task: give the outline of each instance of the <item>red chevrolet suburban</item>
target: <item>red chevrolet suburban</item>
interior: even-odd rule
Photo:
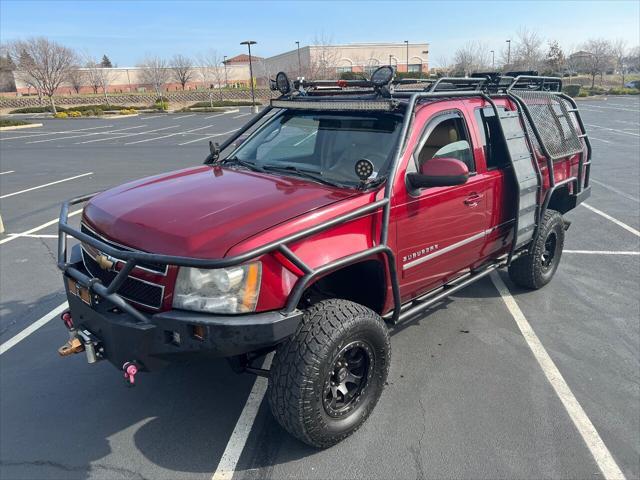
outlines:
[[[380,67],[368,80],[291,81],[281,71],[271,85],[282,94],[222,145],[213,145],[204,165],[139,180],[100,193],[72,199],[63,205],[59,225],[58,266],[63,272],[70,309],[61,315],[71,338],[59,351],[63,355],[84,351],[90,364],[106,358],[122,371],[127,383],[133,384],[139,371],[151,371],[185,355],[228,357],[235,370],[269,377],[268,397],[274,416],[289,433],[312,446],[329,447],[352,433],[365,421],[383,392],[390,361],[388,326],[405,321],[496,269],[506,267],[514,283],[534,290],[548,284],[559,265],[567,224],[562,216],[589,195],[590,144],[574,100],[562,93],[562,79],[532,75],[486,73],[469,78],[394,81],[391,67]],[[69,206],[86,202],[78,230],[67,222]],[[269,369],[264,356],[275,352]],[[68,250],[69,235],[79,241]]]

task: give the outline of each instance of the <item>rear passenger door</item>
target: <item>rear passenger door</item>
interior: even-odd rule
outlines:
[[[427,120],[420,140],[417,144],[406,172],[417,171],[422,163],[439,156],[454,157],[466,163],[470,172],[469,180],[463,185],[427,188],[407,194],[406,203],[397,209],[397,239],[403,297],[412,297],[452,278],[460,271],[477,261],[482,252],[489,223],[486,205],[486,197],[493,184],[487,176],[483,165],[477,165],[474,158],[474,139],[470,134],[469,121],[463,105],[458,101],[460,108],[438,113]]]

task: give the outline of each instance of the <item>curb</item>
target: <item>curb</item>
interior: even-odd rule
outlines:
[[[96,118],[112,120],[115,119],[119,119],[130,118],[139,116],[138,112],[137,114],[119,115],[121,114],[110,115],[106,115],[90,117],[84,117],[87,118]]]
[[[43,125],[42,123],[35,123],[33,124],[22,125],[14,126],[0,127],[0,131],[6,131],[22,129],[40,127],[44,126]]]

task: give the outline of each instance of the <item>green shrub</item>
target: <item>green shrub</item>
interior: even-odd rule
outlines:
[[[630,88],[614,87],[610,89],[608,93],[612,95],[636,95],[640,93],[640,90],[632,88]]]
[[[94,110],[94,115],[97,116],[102,116],[104,114],[103,110],[99,109],[95,109],[97,110]]]
[[[94,116],[95,114],[94,110],[90,109],[89,109],[82,111],[82,115],[85,116]]]
[[[580,90],[577,96],[580,97],[586,97],[590,94],[585,90]]]
[[[339,79],[346,80],[357,80],[362,79],[362,73],[355,72],[351,72],[347,71],[348,72],[342,72],[339,77]]]
[[[31,123],[24,121],[20,120],[0,119],[0,127],[20,126],[24,125],[28,125]]]
[[[30,107],[19,108],[9,112],[10,114],[19,113],[29,114],[32,113],[41,113],[52,112],[52,109],[50,105],[46,106]],[[60,107],[56,107],[58,112],[63,112],[67,109]]]
[[[167,111],[169,106],[169,103],[166,101],[156,101],[152,107],[151,108],[162,111]]]
[[[571,97],[577,97],[580,91],[580,85],[572,84],[568,84],[563,87],[563,92],[570,96]]]
[[[120,115],[130,115],[137,114],[137,111],[134,109],[121,109],[119,112]]]
[[[60,119],[64,119],[68,118],[68,114],[65,112],[59,112],[55,114],[54,117]]]

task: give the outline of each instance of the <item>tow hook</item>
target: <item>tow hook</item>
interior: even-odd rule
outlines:
[[[66,342],[66,343],[58,349],[59,356],[66,356],[84,351],[84,346],[78,337],[74,337]]]
[[[135,376],[138,372],[138,367],[135,362],[125,362],[122,367],[124,374],[125,383],[131,387],[135,386]]]

